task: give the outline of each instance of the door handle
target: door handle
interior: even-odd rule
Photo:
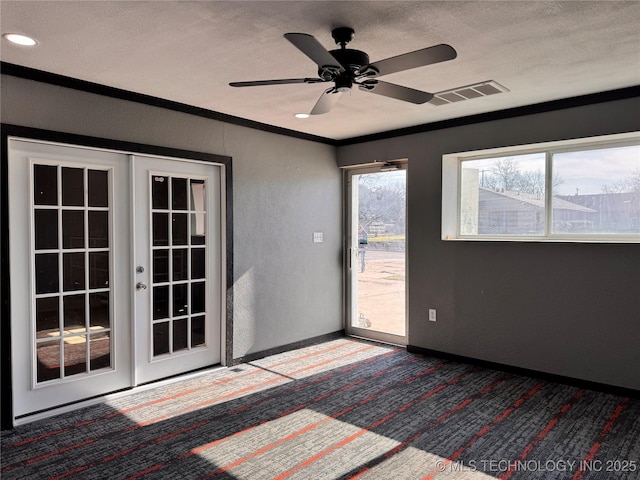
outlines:
[[[147,285],[142,282],[138,282],[136,285],[136,289],[139,290],[143,290],[147,289]]]

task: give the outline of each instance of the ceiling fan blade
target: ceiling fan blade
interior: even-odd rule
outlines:
[[[456,50],[448,44],[440,44],[435,46],[429,47],[382,60],[373,63],[368,65],[378,71],[378,75],[384,75],[441,62],[454,59],[456,58],[457,54]]]
[[[317,115],[321,114],[328,113],[331,109],[337,102],[341,96],[341,92],[337,92],[332,88],[325,91],[321,96],[315,105],[310,113],[312,115]]]
[[[319,78],[297,78],[295,79],[287,79],[267,80],[253,81],[237,82],[233,82],[229,83],[230,86],[235,87],[262,86],[275,85],[288,84],[311,83],[320,83],[325,81]]]
[[[361,90],[400,100],[416,104],[422,104],[431,100],[434,96],[433,94],[403,86],[377,80],[368,80],[359,85]]]
[[[301,33],[287,33],[283,36],[318,65],[319,68],[330,66],[341,72],[345,70],[340,64],[312,35]]]

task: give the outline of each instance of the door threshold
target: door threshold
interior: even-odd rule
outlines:
[[[390,345],[406,349],[408,345],[400,343],[396,343],[392,341],[387,341],[383,340],[373,339],[369,337],[361,336],[353,334],[348,334],[347,336],[349,337],[367,341],[375,343],[378,343],[386,345]]]

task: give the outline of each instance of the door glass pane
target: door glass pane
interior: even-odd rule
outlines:
[[[89,255],[89,289],[95,289],[108,288],[109,284],[109,252],[91,252]]]
[[[109,199],[108,180],[108,171],[102,170],[88,170],[88,203],[89,207],[109,207],[108,197]]]
[[[191,211],[198,211],[202,212],[205,211],[205,203],[206,199],[205,194],[205,180],[194,180],[192,179],[190,183],[191,187]]]
[[[187,264],[188,250],[186,249],[174,249],[172,253],[173,261],[173,280],[176,281],[186,280],[187,276],[188,262]]]
[[[34,165],[34,204],[39,205],[58,205],[57,175],[57,166],[41,165]]]
[[[40,298],[36,299],[36,338],[43,338],[60,335],[59,320],[59,299],[57,295],[56,297]]]
[[[37,343],[36,347],[37,369],[37,381],[41,382],[61,378],[60,365],[61,367],[60,358],[60,341],[58,340],[45,342]]]
[[[173,213],[172,234],[172,245],[187,245],[188,241],[187,228],[187,222],[188,214],[179,214]]]
[[[35,250],[50,249],[58,249],[58,213],[57,209],[49,210],[36,209],[34,218],[35,226]]]
[[[84,211],[71,210],[63,210],[62,215],[63,243],[63,248],[67,249],[76,248],[84,248],[85,244],[84,239]]]
[[[63,256],[63,287],[64,291],[83,290],[85,287],[85,253],[65,253]]]
[[[169,244],[168,214],[164,213],[153,213],[152,218],[153,225],[152,229],[153,233],[153,237],[152,246],[168,246]]]
[[[205,344],[205,316],[199,316],[197,317],[192,317],[191,322],[191,342],[193,347]]]
[[[188,348],[187,325],[187,319],[182,319],[173,321],[173,352]]]
[[[167,318],[169,317],[169,286],[155,286],[153,289],[153,320]]]
[[[62,204],[65,206],[84,206],[84,170],[81,168],[76,168],[62,167]]]
[[[199,282],[197,283],[192,283],[191,288],[192,292],[191,297],[191,313],[200,313],[205,311],[205,282]]]
[[[172,180],[172,209],[177,210],[187,210],[188,206],[187,201],[187,178],[177,178],[173,177]]]
[[[191,251],[192,260],[191,258],[191,279],[200,279],[205,278],[205,248],[193,248]]]
[[[406,186],[406,169],[393,171],[356,175],[352,175],[352,217],[351,221],[352,241],[351,296],[351,325],[356,328],[367,329],[405,337],[405,272]]]
[[[153,283],[163,283],[169,281],[169,250],[165,249],[159,250],[153,250]]]
[[[75,375],[81,373],[85,373],[87,368],[86,353],[86,335],[81,335],[64,338],[64,372],[65,376]]]
[[[95,328],[110,328],[110,296],[109,292],[101,292],[99,293],[91,293],[89,296],[90,322],[90,327]]]
[[[85,296],[81,294],[79,295],[68,295],[63,297],[64,327],[66,333],[79,333],[86,330],[85,319]]]
[[[36,294],[54,293],[59,291],[59,279],[58,258],[58,254],[54,253],[48,254],[37,254],[35,257],[35,272]]]
[[[203,213],[192,213],[191,216],[191,245],[204,245],[206,240],[205,236],[206,220],[206,215]]]
[[[163,176],[153,176],[151,185],[152,191],[152,209],[168,209],[169,204],[168,199],[168,178]]]
[[[173,286],[173,310],[172,312],[174,317],[182,316],[188,314],[188,298],[187,300],[188,284],[179,284]]]
[[[111,367],[111,357],[110,332],[102,332],[100,333],[91,334],[89,348],[90,370],[97,370],[103,368]]]
[[[109,244],[109,213],[106,211],[88,211],[88,218],[89,242],[89,248],[107,248]]]
[[[153,355],[155,356],[164,354],[169,353],[169,322],[163,322],[161,323],[157,323],[153,325]]]

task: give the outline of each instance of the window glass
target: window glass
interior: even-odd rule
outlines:
[[[553,157],[554,178],[558,180],[553,186],[553,218],[552,233],[569,234],[640,234],[640,145],[629,146],[556,153]]]
[[[519,155],[463,161],[461,167],[460,224],[460,235],[543,235],[545,214],[545,153],[536,153],[525,155]]]

